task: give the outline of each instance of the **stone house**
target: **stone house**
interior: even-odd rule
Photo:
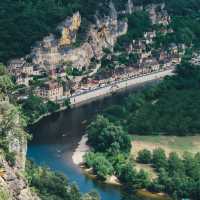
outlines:
[[[11,71],[18,68],[20,68],[27,62],[23,59],[25,58],[20,58],[22,59],[15,59],[11,60],[8,64],[8,70]]]
[[[171,60],[173,64],[180,64],[181,62],[181,57],[179,55],[175,55],[171,58],[173,59]]]
[[[31,64],[27,64],[27,63],[23,65],[21,69],[21,73],[27,74],[29,76],[33,75],[33,66]]]
[[[171,43],[169,49],[172,55],[173,54],[177,54],[178,52],[178,47],[175,43]]]
[[[51,79],[55,79],[59,78],[63,79],[66,78],[66,73],[63,67],[56,67],[49,70],[49,75]]]
[[[29,85],[29,83],[32,79],[33,81],[33,78],[24,73],[22,73],[20,74],[15,76],[17,86],[18,85],[24,85],[28,87]]]
[[[152,44],[153,42],[153,40],[156,36],[156,31],[150,31],[152,32],[148,32],[144,33],[145,43],[148,44]]]
[[[49,81],[43,84],[36,92],[37,95],[46,100],[56,101],[62,98],[63,96],[63,86],[58,82],[54,80],[50,81]]]
[[[159,69],[160,67],[160,65],[158,61],[156,60],[158,59],[152,58],[148,59],[145,59],[141,65],[141,67],[145,69],[149,69],[154,71]]]

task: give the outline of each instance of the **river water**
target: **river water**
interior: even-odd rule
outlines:
[[[77,184],[81,192],[89,192],[93,190],[97,191],[100,195],[102,200],[121,200],[123,195],[122,191],[119,187],[102,184],[84,175],[80,168],[73,164],[72,159],[72,155],[85,130],[86,124],[94,118],[97,113],[101,113],[103,109],[109,106],[114,104],[118,104],[122,103],[123,98],[126,98],[129,94],[137,91],[146,86],[140,85],[119,93],[91,103],[72,109],[53,114],[43,119],[30,127],[30,131],[33,135],[33,139],[28,146],[28,157],[33,160],[38,164],[47,166],[53,170],[60,172],[66,175],[69,181]]]

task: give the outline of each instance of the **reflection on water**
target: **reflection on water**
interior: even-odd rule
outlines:
[[[68,178],[70,182],[75,182],[79,187],[81,192],[88,192],[92,190],[98,191],[100,195],[102,200],[121,200],[122,191],[117,187],[105,185],[98,182],[89,178],[82,173],[80,168],[76,166],[72,163],[72,154],[77,145],[81,138],[84,133],[85,127],[87,125],[86,121],[89,122],[97,113],[101,113],[101,111],[110,105],[116,104],[120,104],[123,98],[127,97],[129,93],[139,90],[142,86],[139,87],[130,89],[130,90],[103,99],[80,107],[70,110],[68,110],[58,113],[52,115],[43,119],[38,123],[29,128],[34,137],[28,148],[28,156],[38,164],[45,165],[49,167],[53,170],[61,172],[65,174]],[[129,196],[126,200],[130,200]]]

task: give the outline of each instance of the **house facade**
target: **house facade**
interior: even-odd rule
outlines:
[[[55,101],[56,101],[62,98],[63,96],[63,86],[59,83],[56,81],[49,81],[45,83],[36,91],[36,93],[37,95],[46,100]]]

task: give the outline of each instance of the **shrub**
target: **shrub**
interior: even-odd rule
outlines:
[[[13,167],[16,163],[15,153],[13,152],[6,152],[5,156],[6,160],[11,167]]]
[[[154,166],[157,170],[161,168],[165,168],[167,166],[167,162],[166,155],[164,150],[160,148],[158,148],[154,150],[153,153],[152,162]]]
[[[146,149],[139,151],[137,159],[138,162],[144,164],[150,164],[152,159],[152,156],[150,151]]]
[[[84,159],[86,166],[92,168],[94,173],[97,175],[100,180],[104,180],[108,177],[106,176],[112,175],[113,171],[114,171],[113,168],[112,164],[107,160],[105,156],[99,153],[96,153],[90,152],[85,155]]]

